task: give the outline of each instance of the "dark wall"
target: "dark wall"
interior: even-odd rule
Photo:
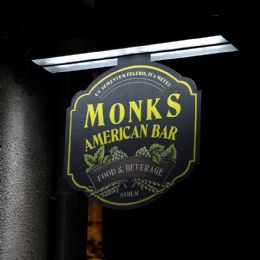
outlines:
[[[52,186],[52,178],[55,173],[53,167],[55,156],[55,151],[50,131],[55,132],[55,127],[51,130],[52,99],[50,91],[50,84],[46,80],[29,77],[24,81],[20,82],[13,71],[4,64],[0,64],[0,251],[0,259],[6,260],[23,259],[48,259],[50,238],[49,234],[50,226],[50,197]]]
[[[245,41],[252,42],[252,36],[247,29],[253,29],[253,24],[248,23],[248,18],[252,17],[251,11],[247,13],[245,4],[239,12],[237,4],[228,8],[220,2],[204,4],[170,1],[174,6],[163,4],[167,1],[156,2],[148,1],[90,1],[58,0],[34,1],[16,0],[9,3],[7,8],[0,6],[4,13],[0,18],[0,61],[4,57],[17,70],[22,74],[29,73],[31,65],[31,58],[82,52],[89,50],[98,50],[149,43],[153,43],[221,34],[239,49],[239,53],[225,54],[163,62],[185,77],[191,77],[202,91],[202,117],[200,165],[196,167],[191,175],[180,183],[168,194],[157,201],[143,208],[130,211],[121,211],[105,210],[104,242],[107,260],[124,259],[183,259],[186,253],[191,253],[195,256],[209,259],[217,255],[221,258],[235,252],[239,255],[246,239],[242,230],[244,222],[241,217],[245,211],[244,202],[245,187],[250,187],[248,176],[250,171],[245,158],[251,151],[244,146],[248,141],[252,123],[247,120],[254,111],[248,105],[255,94],[251,83],[247,79],[253,63],[244,63]],[[59,75],[51,76],[45,72],[34,72],[21,81],[16,79],[16,73],[5,64],[0,62],[0,259],[50,259],[55,247],[53,236],[55,235],[55,203],[51,202],[49,197],[55,194],[58,166],[62,166],[62,154],[58,157],[59,137],[62,143],[63,137],[58,135],[62,128],[62,98],[57,81]],[[71,82],[64,77],[63,83],[69,87],[71,96],[79,90],[85,89],[92,80],[88,71],[70,73]],[[80,223],[77,216],[74,221],[79,229]],[[98,74],[106,70],[97,70]],[[90,2],[95,2],[95,9]],[[79,237],[76,231],[74,237]],[[83,214],[79,211],[78,216]]]

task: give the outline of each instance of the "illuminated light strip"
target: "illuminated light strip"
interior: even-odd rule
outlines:
[[[173,59],[177,59],[191,57],[223,53],[239,51],[231,44],[223,44],[225,45],[212,46],[188,49],[169,52],[165,52],[153,53],[151,55],[151,61],[156,61]],[[117,66],[118,62],[117,58],[113,59],[110,59],[93,61],[76,63],[70,64],[51,66],[45,67],[43,68],[52,73],[67,72],[74,71],[91,69],[104,67],[108,67]]]
[[[124,48],[112,50],[103,51],[86,53],[81,54],[69,55],[49,58],[37,59],[31,60],[35,63],[40,66],[49,66],[61,64],[81,62],[86,61],[104,59],[113,57],[117,57],[136,54],[157,52],[174,50],[188,48],[198,47],[212,45],[228,43],[228,42],[224,37],[220,35],[205,37],[193,39],[175,41],[171,42],[155,44],[141,46]]]
[[[116,58],[114,59],[110,59],[93,61],[76,63],[72,64],[59,65],[53,66],[44,67],[44,69],[52,73],[66,72],[84,70],[98,68],[114,66],[117,66],[118,64],[118,59]]]
[[[207,55],[214,54],[232,52],[238,51],[237,47],[236,49],[232,44],[226,44],[224,45],[212,46],[199,48],[195,48],[183,50],[169,52],[165,52],[155,53],[151,54],[151,61],[156,61],[174,59],[184,58],[191,57]]]

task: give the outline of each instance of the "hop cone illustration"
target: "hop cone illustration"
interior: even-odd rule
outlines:
[[[148,157],[146,158],[151,158],[151,155],[149,151],[146,147],[144,147],[140,148],[140,149],[136,151],[135,155],[137,156]]]
[[[118,150],[114,152],[113,152],[112,156],[112,160],[113,162],[116,161],[120,160],[124,158],[128,157],[126,153],[125,154],[122,150]]]
[[[167,157],[167,153],[164,149],[160,154],[161,157]]]

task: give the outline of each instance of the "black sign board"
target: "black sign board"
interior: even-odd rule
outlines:
[[[200,94],[192,80],[182,77],[171,69],[160,64],[151,62],[152,63],[136,64],[112,68],[94,80],[86,90],[77,93],[72,100],[71,105],[67,110],[65,157],[65,169],[68,180],[72,187],[83,192],[90,197],[107,207],[122,209],[134,208],[148,203],[165,193],[190,172],[193,166],[198,160],[198,146],[200,123]]]

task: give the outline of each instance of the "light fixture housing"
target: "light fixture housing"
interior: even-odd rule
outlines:
[[[191,39],[169,42],[139,46],[124,48],[102,51],[77,54],[55,57],[37,59],[31,60],[36,64],[42,67],[46,70],[52,73],[66,72],[91,69],[105,67],[117,66],[119,57],[140,54],[150,54],[150,61],[155,61],[175,59],[222,53],[238,51],[238,49],[231,44],[221,35],[214,36]]]

